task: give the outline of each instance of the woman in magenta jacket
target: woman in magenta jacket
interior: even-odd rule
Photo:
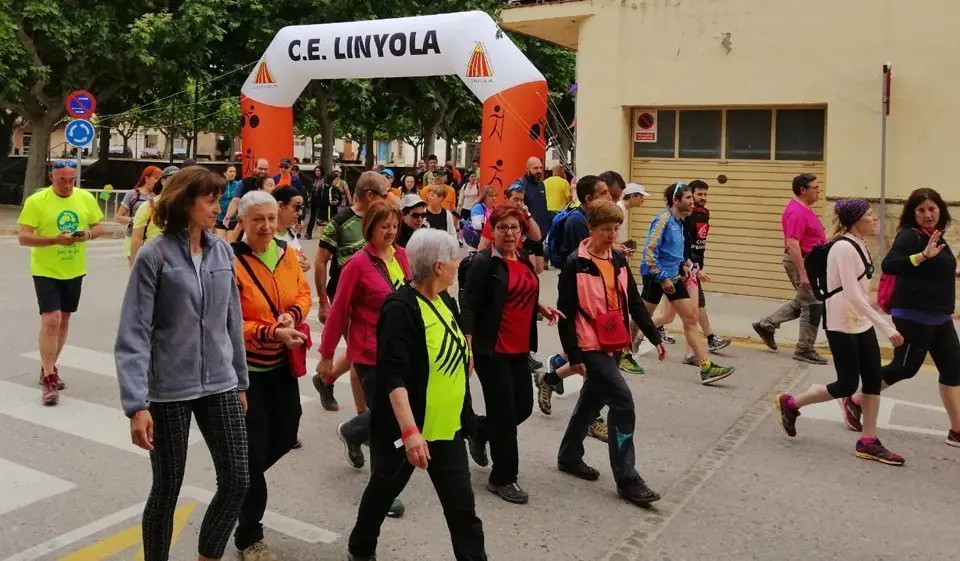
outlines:
[[[366,246],[347,261],[341,273],[338,292],[323,330],[319,351],[321,356],[318,372],[322,377],[332,374],[334,354],[339,341],[346,335],[348,360],[353,363],[363,387],[367,410],[337,427],[336,432],[344,447],[349,464],[358,469],[363,467],[365,460],[361,445],[369,440],[370,420],[370,402],[373,396],[377,353],[376,326],[384,300],[410,279],[409,268],[405,250],[395,245],[401,213],[394,205],[382,201],[374,204],[365,213],[362,225]],[[390,512],[391,516],[402,516],[403,507],[399,500],[395,500]]]

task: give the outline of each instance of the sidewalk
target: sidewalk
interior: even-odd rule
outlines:
[[[18,234],[19,228],[17,221],[22,207],[14,205],[0,205],[0,235],[14,236]],[[124,226],[113,222],[105,222],[103,223],[104,229],[104,236],[116,238],[123,237],[124,233]]]

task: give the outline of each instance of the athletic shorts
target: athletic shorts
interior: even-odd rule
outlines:
[[[675,290],[673,294],[665,294],[660,283],[654,275],[647,275],[642,278],[643,289],[642,292],[642,299],[649,304],[656,305],[660,302],[663,296],[666,295],[668,301],[672,302],[678,300],[689,299],[689,294],[686,285],[681,281],[674,282]]]
[[[693,276],[690,282],[684,284],[689,293],[690,288],[696,286],[698,290],[698,308],[705,308],[705,298],[704,293],[703,286],[700,280]]]
[[[37,276],[33,276],[39,310],[41,314],[58,311],[68,313],[73,313],[77,311],[81,294],[83,276],[65,280]]]
[[[535,241],[527,239],[523,243],[523,249],[527,251],[530,255],[540,257],[544,257],[544,246],[542,241]]]
[[[239,221],[235,218],[228,222],[230,223],[225,225],[222,220],[217,220],[215,225],[215,229],[233,231],[236,227]]]

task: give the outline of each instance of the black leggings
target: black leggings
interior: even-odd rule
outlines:
[[[144,554],[145,561],[167,561],[173,532],[174,514],[185,472],[191,416],[195,417],[211,454],[216,472],[217,490],[207,509],[200,528],[198,552],[204,557],[218,559],[222,557],[249,485],[247,433],[243,414],[236,389],[189,401],[165,403],[151,403],[149,410],[154,421],[154,450],[149,453],[153,470],[153,482],[143,515],[142,526]]]
[[[852,334],[834,331],[825,331],[833,358],[837,375],[837,381],[826,386],[828,393],[835,399],[849,397],[856,393],[862,379],[863,393],[869,395],[879,395],[881,386],[881,362],[879,345],[875,330],[872,328],[867,331],[856,334]]]
[[[960,342],[953,321],[948,321],[938,326],[930,326],[904,319],[893,317],[893,323],[904,338],[904,344],[895,350],[893,360],[881,370],[883,381],[889,385],[911,378],[919,371],[928,353],[939,371],[939,384],[953,387],[960,386]]]
[[[495,353],[491,355],[475,354],[475,368],[483,390],[486,415],[477,419],[476,435],[480,440],[489,442],[493,465],[489,478],[490,483],[497,485],[506,485],[517,481],[519,465],[518,438],[518,426],[531,416],[533,408],[533,389],[527,354],[506,354]]]

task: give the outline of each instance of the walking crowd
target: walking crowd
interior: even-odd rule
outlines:
[[[553,394],[564,394],[564,379],[580,375],[584,383],[558,448],[557,469],[572,476],[595,482],[601,473],[584,460],[587,436],[606,442],[617,494],[632,504],[647,508],[661,498],[636,470],[636,407],[626,376],[645,374],[635,354],[644,337],[663,361],[673,340],[663,328],[679,316],[687,349],[682,361],[696,368],[701,385],[714,386],[737,371],[710,358],[731,343],[711,330],[705,299],[709,185],[701,180],[674,183],[662,191],[663,210],[654,217],[645,240],[632,240],[626,227],[629,212],[655,197],[614,171],[574,179],[562,165],[545,181],[542,161],[530,158],[526,174],[501,192],[478,183],[478,162],[464,174],[430,156],[415,173],[397,178],[391,170],[363,172],[351,187],[338,168],[304,184],[291,160],[280,160],[275,177],[265,159],[257,163],[257,174],[239,180],[232,166],[222,175],[199,166],[146,168],[116,215],[126,230],[130,275],[121,310],[115,353],[122,405],[134,444],[150,452],[153,479],[143,516],[144,559],[168,560],[177,499],[184,478],[191,421],[195,419],[213,459],[218,483],[199,532],[198,560],[221,559],[231,538],[245,561],[275,561],[261,525],[269,496],[265,473],[300,443],[300,378],[307,375],[306,358],[314,344],[306,318],[314,312],[324,327],[317,346],[319,364],[311,379],[325,411],[339,411],[333,382],[349,373],[356,416],[333,428],[352,467],[371,466],[344,556],[349,560],[374,560],[384,519],[406,514],[400,496],[415,471],[427,471],[442,506],[456,560],[487,560],[483,525],[477,513],[468,459],[490,469],[486,489],[511,504],[526,504],[517,431],[537,406],[550,416]],[[783,212],[784,270],[796,289],[796,298],[752,327],[770,349],[777,350],[776,329],[799,317],[801,337],[793,358],[811,364],[827,364],[813,347],[820,324],[825,328],[838,380],[798,395],[776,395],[777,421],[792,438],[804,406],[838,399],[848,428],[861,433],[854,455],[894,466],[906,462],[879,442],[876,425],[882,390],[915,375],[929,353],[940,373],[940,392],[951,423],[945,442],[960,447],[960,343],[953,322],[957,258],[942,237],[951,217],[940,195],[932,189],[914,190],[904,206],[896,240],[882,262],[878,305],[893,321],[870,303],[870,281],[877,272],[865,241],[876,232],[877,218],[864,199],[838,201],[829,240],[813,206],[820,197],[818,178],[804,173],[793,180],[794,197]],[[86,272],[85,243],[101,235],[103,216],[93,196],[76,186],[76,164],[63,160],[50,171],[52,185],[27,198],[20,220],[20,244],[31,248],[31,266],[40,313],[41,401],[55,406],[66,385],[57,368]],[[555,327],[563,352],[549,357],[545,370],[535,356],[540,338]],[[551,267],[559,269],[556,303],[541,298],[541,273]],[[879,335],[896,347],[892,363],[881,366]],[[319,227],[318,248],[311,260],[300,244]],[[470,378],[475,371],[483,393],[483,412],[471,395]],[[641,266],[632,272],[629,258],[637,253]]]

